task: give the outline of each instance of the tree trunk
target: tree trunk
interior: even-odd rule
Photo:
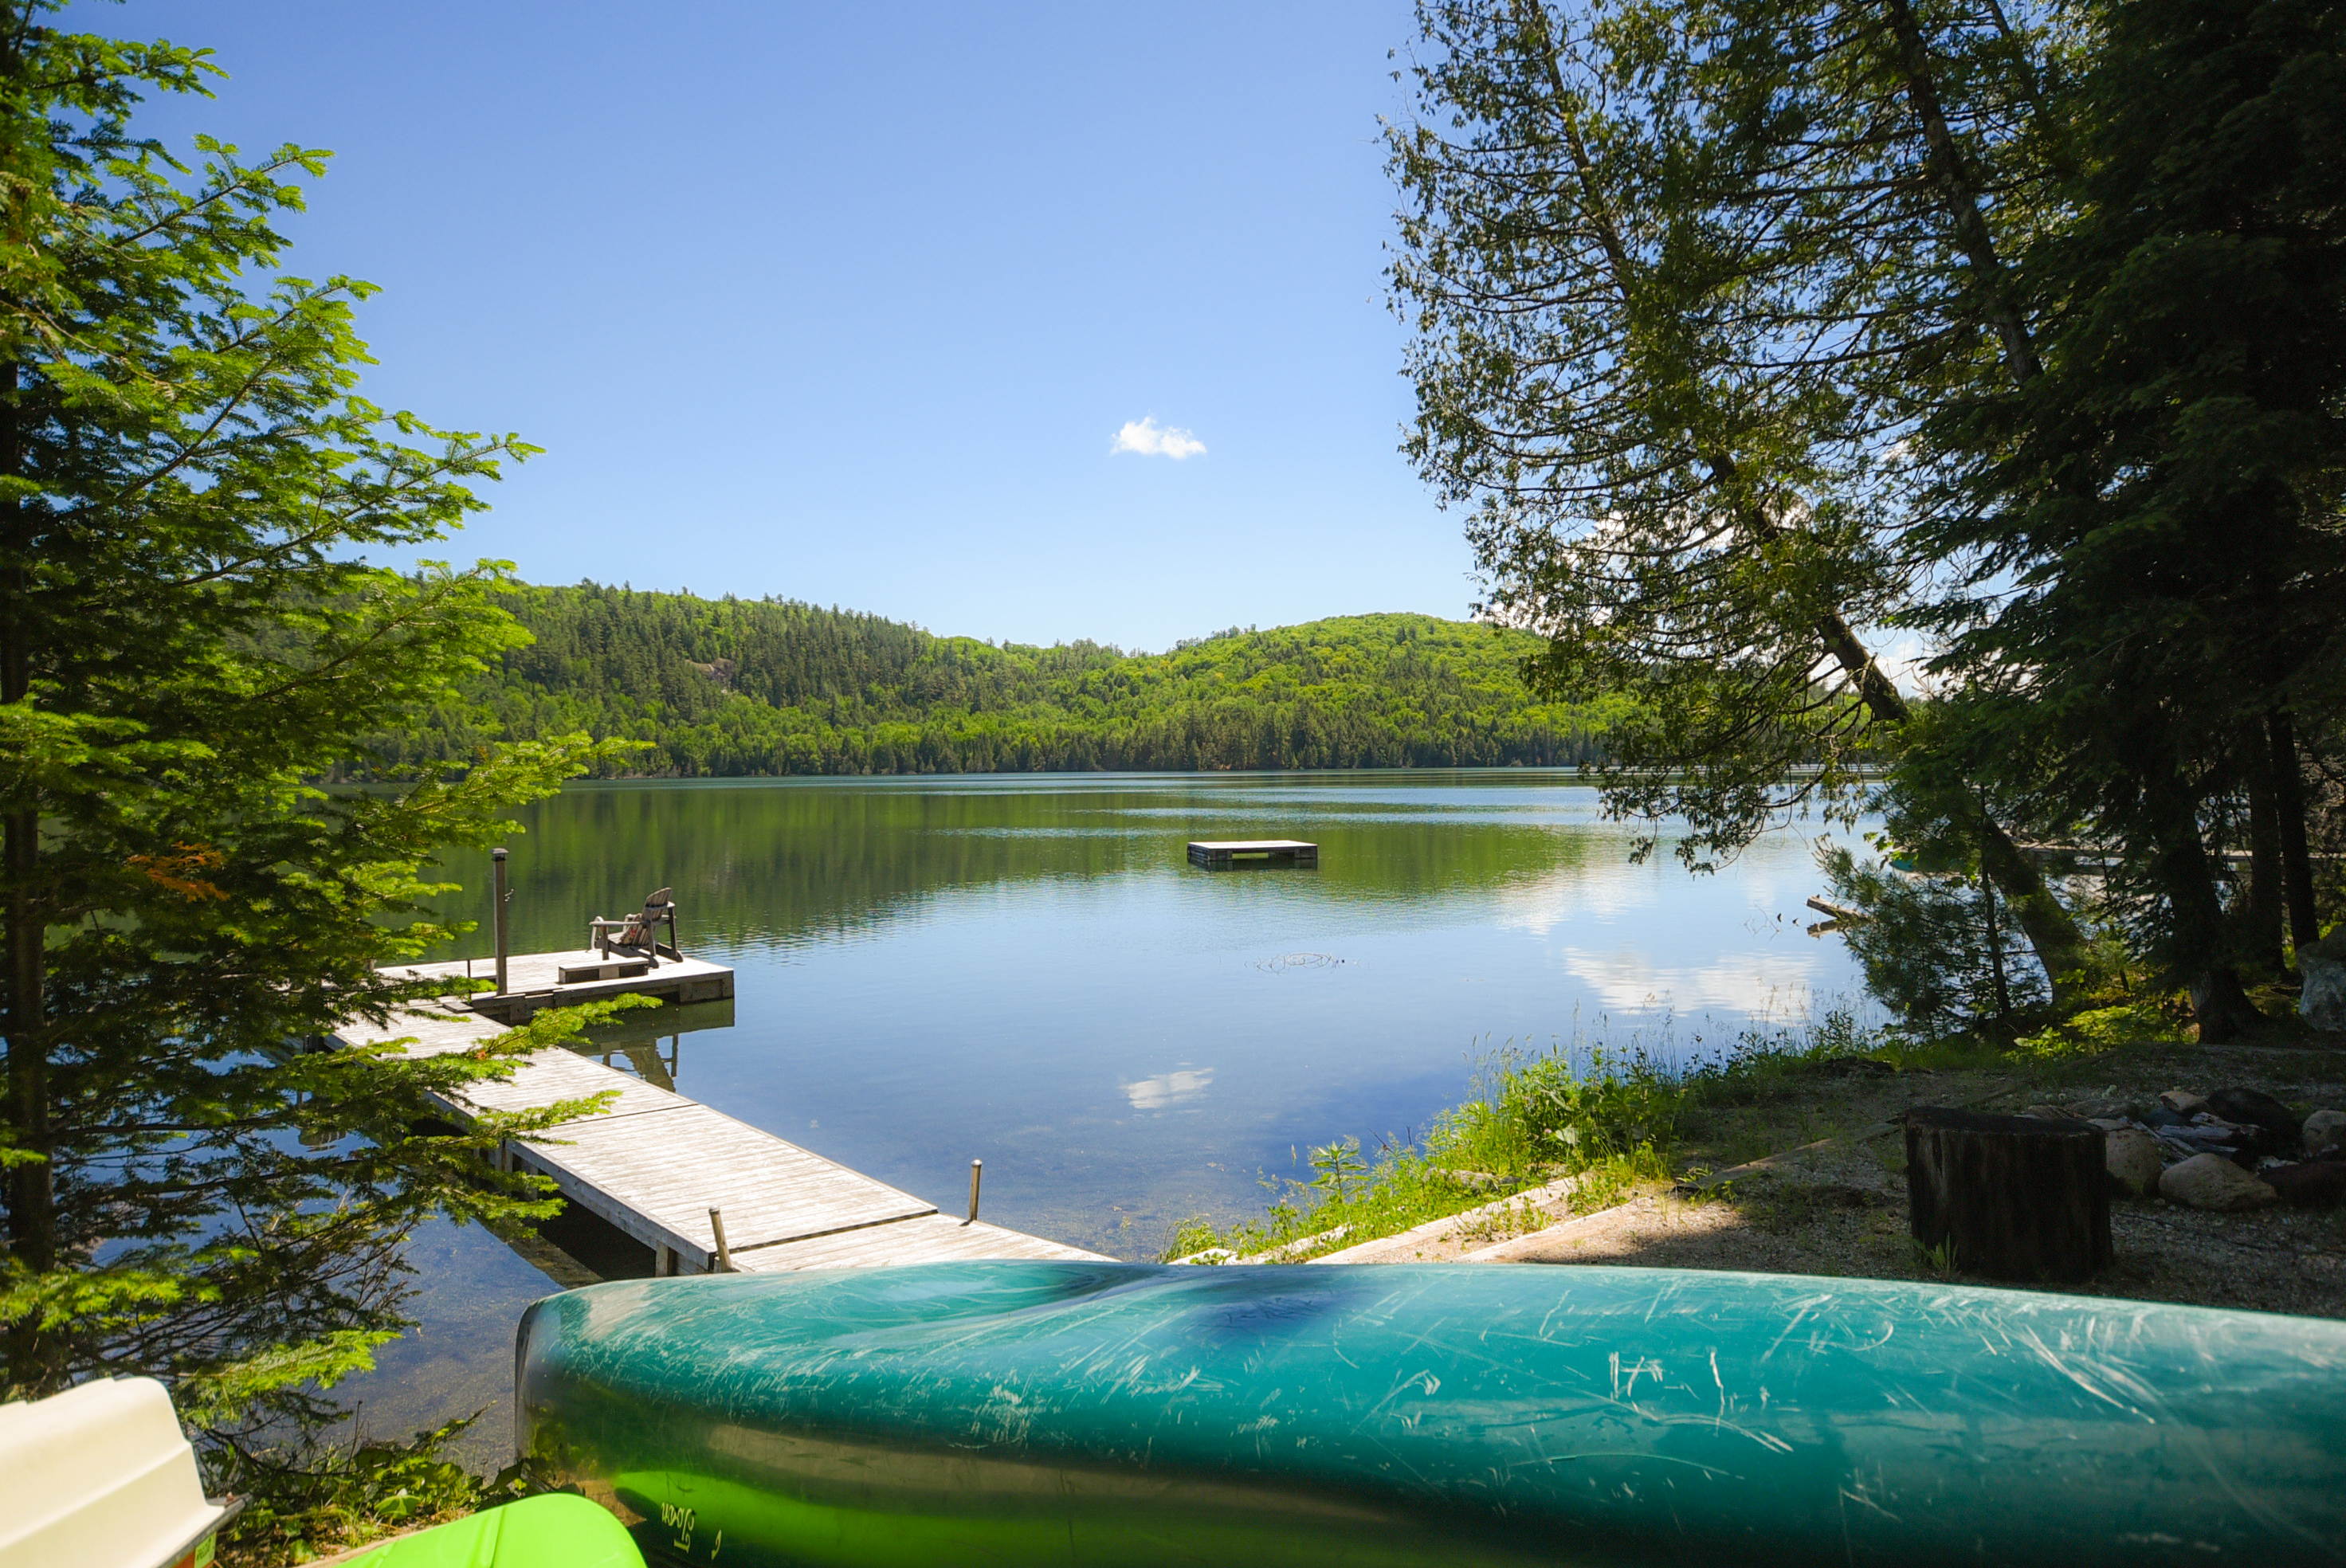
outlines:
[[[2166,899],[2170,939],[2162,959],[2169,972],[2186,978],[2201,1044],[2231,1040],[2261,1020],[2248,999],[2230,960],[2227,918],[2194,802],[2171,776],[2151,779],[2143,791],[2150,877]]]
[[[2320,939],[2307,833],[2304,791],[2291,716],[2282,710],[2268,715],[2266,726],[2271,757],[2275,807],[2280,852],[2282,886],[2287,907],[2290,945],[2300,953]]]
[[[1995,891],[1992,882],[1986,882],[1982,889],[1985,933],[1991,967],[1995,1011],[1995,1024],[1998,1033],[2008,1036],[2011,1008],[2010,992],[2004,960]]]
[[[1982,210],[1981,186],[1954,136],[1937,95],[1934,64],[1909,0],[1886,0],[1885,7],[1895,48],[1897,70],[1928,150],[1924,165],[1971,270],[1982,314],[2002,345],[2007,373],[2015,386],[2023,386],[2043,373],[2031,332],[2012,289]]]
[[[2235,1039],[2263,1020],[2249,1000],[2232,965],[2216,962],[2192,973],[2187,986],[2200,1044],[2218,1044]]]
[[[1991,1278],[2081,1282],[2110,1263],[2112,1256],[2105,1135],[2086,1123],[1982,1115],[1953,1109],[1925,1107],[1908,1112],[1904,1117],[1911,1233],[1925,1249],[1948,1249],[1955,1268]]]
[[[2247,762],[2250,858],[2242,893],[2235,906],[2244,952],[2251,962],[2268,973],[2278,973],[2283,967],[2284,906],[2282,857],[2276,788],[2270,748],[2259,723],[2249,729]]]
[[[2085,940],[2069,911],[2060,904],[2038,865],[2028,858],[2001,825],[1984,815],[1977,823],[1983,872],[2001,894],[2045,970],[2055,1009],[2066,1013],[2078,1001],[2074,976],[2085,964]]]

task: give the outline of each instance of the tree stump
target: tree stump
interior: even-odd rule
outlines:
[[[2104,1132],[2084,1122],[1983,1115],[1948,1108],[1923,1107],[1904,1115],[1911,1233],[1925,1249],[1951,1248],[1954,1267],[1989,1278],[2022,1280],[2080,1281],[2109,1264],[2112,1254]]]

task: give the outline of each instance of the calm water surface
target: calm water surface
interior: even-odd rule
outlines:
[[[1156,1257],[1174,1221],[1259,1211],[1259,1175],[1310,1176],[1307,1145],[1408,1133],[1466,1095],[1474,1061],[1510,1043],[1533,1047],[1676,1019],[1676,1046],[1698,1051],[1753,1017],[1790,1018],[1858,985],[1842,945],[1804,934],[1802,900],[1821,888],[1807,835],[1771,836],[1716,877],[1692,878],[1667,853],[1629,865],[1630,829],[1602,820],[1594,792],[1563,773],[1508,770],[1360,774],[949,777],[584,784],[521,814],[527,832],[512,839],[515,951],[579,947],[589,914],[623,914],[656,886],[674,886],[687,952],[738,966],[735,1003],[636,1015],[612,1062],[673,1073],[680,1092],[953,1210],[964,1202],[969,1160],[985,1161],[985,1217],[1121,1257]],[[547,1283],[489,1237],[441,1227],[416,1241],[425,1328],[352,1392],[370,1402],[369,1430],[399,1431],[455,1406],[490,1405],[481,1441],[500,1442],[514,1318]],[[1270,837],[1317,840],[1321,868],[1209,873],[1186,865],[1188,839]],[[484,929],[445,957],[488,953],[484,896],[451,900]],[[484,885],[486,868],[454,867],[451,878]]]

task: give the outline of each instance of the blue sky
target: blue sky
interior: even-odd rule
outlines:
[[[361,317],[378,360],[368,395],[455,428],[513,430],[548,451],[506,478],[457,553],[509,558],[538,582],[598,580],[838,603],[960,635],[1046,642],[1086,636],[1149,649],[1223,626],[1398,608],[1459,616],[1474,596],[1468,549],[1395,449],[1412,405],[1381,276],[1392,208],[1377,119],[1408,110],[1387,53],[1410,40],[1409,7],[1393,0],[1264,5],[553,5],[519,0],[377,5],[135,0],[76,9],[82,25],[211,46],[230,76],[212,103],[157,103],[141,124],[175,143],[203,128],[255,150],[291,138],[337,154],[291,233],[296,273],[352,273],[383,287]]]

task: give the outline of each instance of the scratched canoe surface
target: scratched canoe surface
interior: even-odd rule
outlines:
[[[2346,1560],[2346,1323],[1989,1288],[1701,1271],[1521,1267],[1202,1268],[1009,1261],[842,1273],[612,1282],[545,1299],[524,1317],[517,1353],[516,1428],[549,1479],[617,1508],[654,1562],[728,1564],[1673,1563],[2291,1564]]]

